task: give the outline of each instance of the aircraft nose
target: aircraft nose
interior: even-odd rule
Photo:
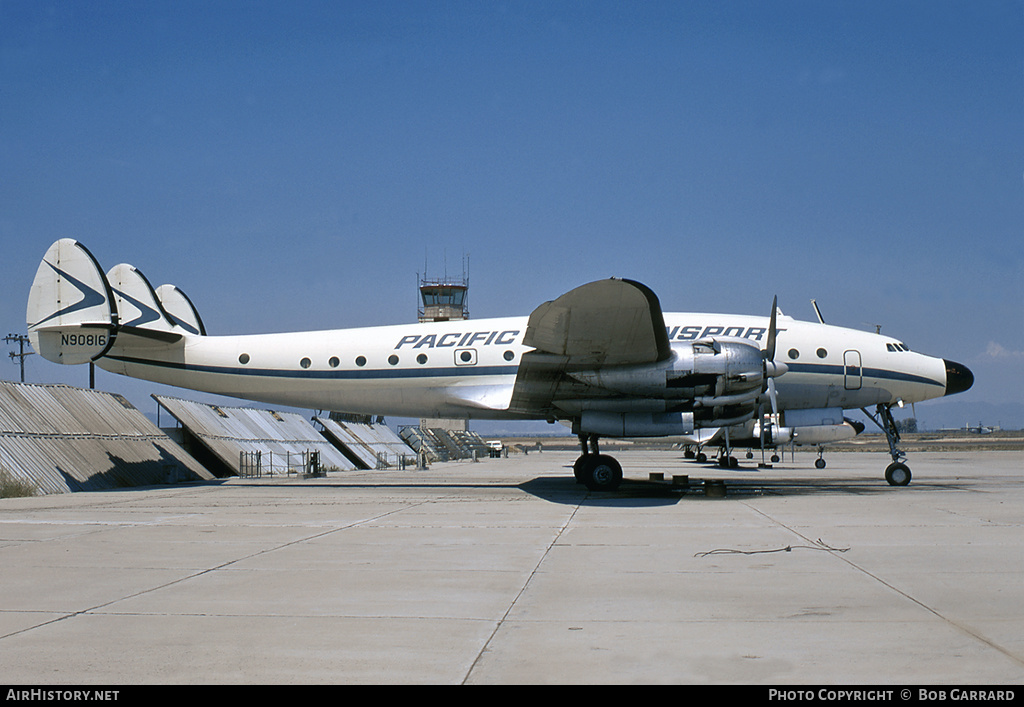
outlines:
[[[974,380],[974,375],[967,367],[962,364],[944,359],[946,371],[946,390],[944,395],[950,395],[965,391],[972,387]]]

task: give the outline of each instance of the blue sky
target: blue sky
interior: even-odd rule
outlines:
[[[658,293],[666,311],[768,312],[774,294],[787,314],[810,320],[813,297],[830,323],[892,333],[920,351],[964,362],[978,378],[961,402],[1024,403],[1024,1],[842,2],[505,2],[87,1],[0,0],[0,230],[6,267],[0,297],[0,333],[23,333],[26,295],[39,260],[53,239],[72,236],[87,245],[104,267],[132,262],[156,285],[171,281],[191,295],[211,333],[248,333],[414,321],[417,273],[459,272],[468,257],[472,317],[527,314],[537,305],[589,280],[618,275],[643,281]],[[87,383],[85,367],[63,369],[33,356],[27,363],[28,381]],[[98,372],[100,387],[124,393],[148,412],[148,392],[177,393]],[[17,366],[6,361],[2,377],[17,379]]]

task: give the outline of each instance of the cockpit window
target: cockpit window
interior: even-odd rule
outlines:
[[[893,343],[887,343],[887,350],[891,352],[908,352],[911,350],[906,345],[900,342]]]

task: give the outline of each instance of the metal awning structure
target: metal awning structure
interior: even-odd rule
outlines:
[[[258,454],[261,461],[261,473],[282,474],[301,469],[310,452],[319,452],[319,465],[322,470],[352,470],[357,467],[302,416],[298,414],[264,409],[211,405],[165,396],[152,395],[158,404],[175,418],[186,432],[186,447],[196,442],[217,459],[230,474],[245,475],[242,459]]]
[[[460,459],[485,458],[489,455],[490,449],[484,440],[475,432],[451,430],[441,428],[408,426],[400,429],[399,435],[416,453],[424,455],[428,462],[445,461]]]
[[[314,417],[313,421],[322,427],[322,433],[337,446],[362,469],[377,469],[402,466],[407,463],[415,463],[415,455],[411,448],[393,431],[385,425],[338,420],[322,417]]]
[[[0,381],[0,467],[16,479],[35,485],[42,494],[100,490],[183,481],[208,480],[215,478],[200,463],[174,442],[140,411],[120,395],[63,385],[24,384]]]

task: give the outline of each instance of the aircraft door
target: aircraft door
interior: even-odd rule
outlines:
[[[844,352],[844,386],[846,390],[859,390],[862,385],[862,364],[860,352],[855,350],[848,350]]]

